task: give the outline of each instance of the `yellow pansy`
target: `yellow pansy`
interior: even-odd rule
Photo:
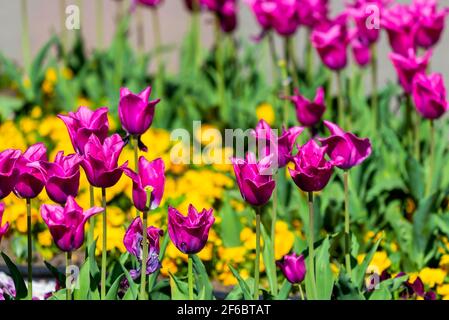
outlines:
[[[272,105],[267,103],[263,103],[256,108],[256,115],[258,119],[262,119],[266,121],[270,126],[274,124],[275,118],[275,113]]]
[[[388,269],[391,265],[391,261],[388,257],[386,252],[384,251],[379,251],[374,254],[374,255],[370,263],[369,264],[367,271],[369,273],[375,273],[380,275],[384,270]],[[357,257],[358,263],[362,263],[366,255],[362,254]]]
[[[426,267],[419,272],[419,276],[423,283],[427,285],[431,288],[432,288],[436,285],[442,285],[447,274],[447,272],[441,269],[436,268],[432,268]]]
[[[293,246],[295,237],[293,232],[288,229],[288,224],[283,221],[277,221],[275,229],[275,260],[279,260],[285,255],[289,253]]]
[[[40,245],[44,247],[48,247],[52,245],[53,241],[51,234],[48,229],[42,232],[38,233],[37,238]]]

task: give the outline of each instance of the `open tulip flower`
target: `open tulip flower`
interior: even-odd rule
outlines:
[[[300,147],[297,155],[293,157],[294,168],[289,170],[291,176],[296,185],[302,190],[306,192],[314,192],[321,191],[326,186],[330,179],[333,172],[333,166],[332,162],[326,160],[325,156],[327,151],[327,147],[320,147],[312,138],[304,145]]]
[[[203,249],[207,242],[209,234],[209,231],[215,221],[212,208],[208,210],[204,209],[200,212],[192,205],[189,205],[187,217],[185,216],[173,207],[168,207],[168,231],[170,238],[175,245],[182,253],[189,254],[197,254]]]
[[[45,187],[48,195],[51,200],[62,205],[65,204],[69,196],[76,197],[79,191],[80,169],[80,164],[83,158],[77,154],[65,156],[63,151],[57,152],[57,154],[53,163],[45,161],[40,161],[29,164],[30,167],[33,167],[41,171],[45,181]]]
[[[9,195],[12,191],[15,185],[19,172],[15,165],[17,160],[20,158],[21,154],[20,150],[9,149],[0,153],[0,199],[3,199]]]
[[[90,137],[94,133],[102,144],[108,135],[109,126],[107,112],[108,114],[108,108],[100,108],[94,111],[90,110],[88,107],[80,106],[77,112],[71,112],[67,115],[57,115],[65,124],[67,128],[74,150],[81,155],[84,154],[84,148]]]
[[[432,120],[440,118],[448,109],[448,103],[446,97],[446,89],[442,75],[435,73],[428,76],[421,72],[420,74],[416,75],[413,82],[413,99],[417,110],[424,118]]]
[[[329,0],[297,0],[297,10],[298,14],[299,24],[308,27],[311,31],[317,26],[323,22],[328,20],[329,4]]]
[[[277,265],[282,271],[282,272],[288,281],[292,284],[299,284],[303,282],[305,278],[306,272],[306,267],[305,260],[303,255],[297,255],[296,253],[292,253],[292,254],[284,256],[281,261],[277,261]]]
[[[26,150],[19,158],[16,163],[16,167],[19,173],[15,187],[13,192],[19,197],[25,199],[34,199],[39,195],[44,187],[45,182],[42,173],[37,169],[28,165],[37,161],[47,161],[46,148],[43,143],[37,143]]]
[[[85,147],[85,155],[81,164],[91,185],[100,188],[109,188],[113,186],[118,182],[127,166],[127,162],[120,166],[118,166],[118,161],[122,150],[124,146],[124,143],[122,139],[117,133],[105,139],[103,145],[96,135],[91,135]]]
[[[438,11],[438,4],[436,0],[414,0],[411,9],[415,16],[417,23],[416,37],[415,40],[417,46],[428,49],[436,45],[439,41],[444,30],[446,17],[449,13],[449,7]]]
[[[266,204],[270,199],[276,184],[272,176],[272,169],[274,155],[272,154],[263,158],[258,162],[254,153],[248,152],[245,159],[231,158],[237,182],[242,196],[244,200],[253,206],[260,207]]]
[[[138,165],[139,169],[137,173],[129,169],[125,169],[125,174],[129,176],[133,181],[133,201],[135,206],[139,211],[143,212],[156,209],[159,205],[163,197],[165,181],[165,166],[163,160],[159,158],[151,162],[147,161],[144,156],[140,157]],[[151,188],[151,198],[149,202],[147,198],[147,189]],[[149,203],[149,207],[146,205]]]
[[[325,126],[328,128],[332,136],[325,139],[319,139],[323,146],[327,148],[326,151],[331,159],[333,164],[339,168],[347,170],[362,163],[367,158],[371,155],[372,149],[369,139],[362,139],[349,132],[345,132],[335,124],[328,121],[324,121]]]
[[[426,70],[430,59],[432,55],[432,51],[428,51],[421,57],[416,56],[415,50],[410,49],[405,57],[401,54],[394,53],[390,53],[389,57],[393,64],[396,70],[400,83],[404,90],[408,94],[412,93],[413,78],[419,73],[424,73]]]
[[[302,96],[297,88],[295,88],[293,97],[288,98],[294,103],[296,110],[296,114],[298,122],[307,127],[313,127],[319,124],[326,110],[324,93],[324,89],[320,87],[317,91],[315,97],[313,101],[308,100],[306,97]]]
[[[87,221],[93,216],[103,211],[103,208],[97,207],[90,208],[89,210],[85,211],[78,205],[73,197],[69,195],[66,205],[62,207],[58,205],[47,205],[45,204],[41,206],[41,215],[44,221],[47,225],[54,240],[59,249],[65,252],[71,252],[80,248],[84,241],[84,228]]]
[[[124,237],[123,242],[127,251],[138,259],[141,264],[143,257],[143,225],[140,217],[136,217],[129,226]],[[160,268],[159,254],[160,248],[160,238],[165,234],[162,230],[152,226],[151,226],[146,229],[148,248],[148,254],[147,259],[146,274],[150,274],[153,273]],[[141,268],[139,268],[130,272],[133,279],[137,279],[141,273]]]
[[[1,243],[2,238],[7,232],[9,228],[9,222],[5,223],[7,224],[2,225],[3,214],[5,209],[5,205],[4,203],[0,203],[0,241]]]

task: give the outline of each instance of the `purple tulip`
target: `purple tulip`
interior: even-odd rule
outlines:
[[[38,169],[28,166],[32,163],[38,161],[47,161],[46,148],[43,143],[37,143],[26,150],[19,158],[16,163],[16,167],[19,173],[17,179],[16,184],[14,188],[14,192],[18,197],[26,199],[32,199],[38,196],[44,187],[44,178],[41,172]]]
[[[139,262],[142,262],[143,256],[143,225],[140,217],[136,217],[126,231],[123,242],[127,251],[138,259]],[[161,265],[159,260],[160,242],[160,238],[165,234],[162,230],[152,226],[147,228],[148,254],[146,273],[149,274],[154,273]],[[140,267],[137,269],[130,272],[133,279],[137,279],[140,275]]]
[[[258,22],[264,30],[274,29],[279,35],[288,37],[295,33],[299,25],[299,19],[297,5],[297,0],[247,0],[246,2],[250,7]]]
[[[300,94],[299,90],[295,88],[294,92],[294,96],[290,97],[290,100],[295,104],[297,120],[303,125],[309,127],[313,127],[317,125],[321,120],[326,110],[324,95],[324,89],[320,87],[317,90],[314,100],[312,102]]]
[[[107,114],[109,109],[105,108],[100,108],[94,111],[93,111],[86,107],[80,106],[77,112],[70,112],[67,116],[61,115],[57,116],[65,123],[74,149],[77,153],[82,155],[84,152],[84,147],[89,138],[92,134],[96,135],[102,144],[108,134],[109,126]]]
[[[237,13],[238,9],[236,0],[201,0],[200,4],[207,9],[215,14],[218,18],[220,22],[221,28],[224,32],[229,33],[233,32],[237,26]]]
[[[310,40],[317,51],[323,63],[330,69],[336,71],[344,69],[347,64],[347,47],[350,41],[350,39],[346,24],[346,15],[344,14],[334,19],[336,20],[324,23],[314,29]]]
[[[416,40],[416,45],[423,48],[428,49],[432,47],[438,43],[444,30],[446,17],[449,13],[448,7],[438,12],[438,5],[436,0],[414,0],[411,11],[413,11],[417,22]]]
[[[404,56],[400,54],[392,53],[391,52],[389,56],[395,68],[398,75],[399,81],[402,86],[404,90],[408,95],[412,93],[413,78],[419,73],[424,73],[426,70],[430,59],[432,55],[432,51],[430,50],[425,53],[423,57],[417,57],[414,50],[410,49],[407,56]]]
[[[164,0],[133,0],[133,5],[141,5],[146,6],[152,8],[154,8],[160,5],[163,1]]]
[[[171,240],[180,251],[186,254],[194,254],[198,253],[203,249],[207,242],[210,229],[215,221],[212,208],[208,210],[204,209],[199,213],[193,205],[189,205],[187,216],[182,215],[179,211],[172,207],[168,207],[168,232]]]
[[[3,214],[5,209],[5,205],[4,203],[0,203],[0,243],[2,239],[2,238],[7,232],[9,228],[9,222],[2,226],[2,224]]]
[[[361,139],[349,132],[345,132],[335,124],[328,121],[324,121],[325,126],[328,128],[332,136],[325,139],[319,139],[323,146],[327,148],[327,153],[331,159],[334,165],[341,169],[347,170],[360,164],[372,154],[372,148],[369,139]]]
[[[159,205],[163,197],[165,181],[165,166],[163,160],[159,158],[151,162],[147,161],[143,156],[139,158],[138,168],[139,166],[138,174],[128,168],[125,170],[125,174],[129,176],[133,181],[133,201],[135,206],[139,211],[144,212],[156,209]],[[147,208],[147,188],[151,188],[151,195],[150,206]]]
[[[421,72],[420,74],[416,75],[413,82],[413,99],[417,110],[424,118],[431,119],[438,119],[448,110],[448,103],[446,99],[446,90],[443,78],[441,74],[432,74],[428,76]]]
[[[356,62],[360,67],[365,67],[369,65],[371,61],[372,56],[371,55],[371,50],[369,44],[364,40],[365,38],[358,37],[354,37],[351,42],[352,50],[353,55]]]
[[[248,152],[245,159],[231,158],[237,182],[243,199],[252,205],[257,207],[265,205],[270,199],[275,187],[275,181],[273,180],[272,173],[273,155],[267,156],[257,162],[256,157],[253,153]]]
[[[406,55],[410,49],[415,49],[415,37],[417,29],[416,26],[416,19],[409,7],[410,6],[397,4],[384,12],[381,22],[382,26],[387,32],[391,48],[396,54]]]
[[[282,260],[276,263],[279,268],[281,268],[282,272],[288,281],[292,284],[299,284],[303,282],[305,278],[306,273],[306,269],[305,260],[303,255],[296,255],[296,253],[292,253],[292,254],[284,256]]]
[[[297,0],[297,11],[299,20],[299,24],[307,27],[312,30],[313,29],[324,21],[328,21],[328,17],[329,7],[328,0]]]
[[[39,170],[42,174],[44,178],[47,194],[51,200],[62,205],[65,204],[69,196],[75,197],[78,196],[80,175],[80,164],[82,161],[82,157],[76,154],[65,156],[63,151],[57,152],[57,154],[53,163],[45,161],[37,161],[28,165]]]
[[[125,131],[130,135],[135,136],[139,136],[145,133],[151,126],[155,112],[155,107],[160,101],[160,99],[149,101],[152,88],[148,86],[145,90],[138,94],[134,94],[127,88],[122,88],[120,91],[120,98],[118,110],[121,123]]]
[[[18,150],[8,149],[0,153],[0,199],[3,199],[9,195],[13,189],[16,183],[16,179],[17,179],[19,172],[15,165],[17,161],[20,157],[22,153]]]
[[[312,138],[304,145],[300,147],[297,155],[292,159],[295,165],[294,169],[289,169],[290,174],[296,185],[302,190],[306,192],[314,192],[321,191],[326,186],[330,179],[333,172],[333,164],[325,159],[325,155],[328,147],[320,147]]]
[[[122,165],[118,167],[118,162],[120,154],[124,146],[124,143],[122,139],[117,133],[105,139],[103,145],[95,135],[92,135],[85,146],[85,155],[81,164],[91,185],[100,188],[108,188],[114,186],[120,179],[124,170],[127,166],[128,162],[126,162]]]
[[[84,241],[84,227],[89,218],[98,213],[103,212],[104,208],[94,207],[86,211],[78,205],[73,197],[69,195],[66,205],[62,207],[58,205],[47,205],[45,204],[41,206],[41,215],[44,221],[47,225],[54,240],[59,249],[65,252],[71,252],[80,248]]]

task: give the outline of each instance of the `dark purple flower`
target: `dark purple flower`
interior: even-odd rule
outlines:
[[[133,5],[137,5],[137,4],[145,6],[152,8],[155,8],[160,5],[163,1],[164,0],[133,0]]]
[[[324,95],[324,89],[320,87],[317,91],[314,99],[312,102],[300,94],[299,90],[295,88],[294,92],[294,96],[290,97],[290,100],[295,104],[296,110],[296,114],[298,122],[305,126],[310,127],[316,126],[321,120],[326,110]]]
[[[413,11],[417,22],[416,41],[416,45],[423,48],[428,49],[436,45],[439,41],[444,30],[446,17],[449,13],[448,7],[438,12],[438,4],[436,0],[414,0],[411,11]]]
[[[417,111],[424,117],[428,119],[438,119],[448,110],[448,103],[446,99],[446,89],[442,75],[435,73],[428,76],[423,73],[420,73],[415,76],[413,83],[413,98]]]
[[[8,149],[0,153],[0,199],[3,199],[9,195],[12,191],[16,183],[16,180],[18,176],[19,172],[15,165],[18,159],[20,158],[21,154],[20,150]]]
[[[284,256],[281,261],[276,262],[277,266],[281,268],[282,272],[287,279],[291,284],[298,284],[302,283],[305,278],[306,273],[306,269],[305,260],[303,255],[296,255],[296,253],[292,253],[292,254]]]
[[[201,0],[202,6],[206,8],[217,16],[220,22],[221,27],[224,32],[229,33],[233,32],[237,26],[237,13],[238,9],[236,0]]]
[[[307,26],[311,30],[322,23],[328,20],[328,16],[329,8],[328,0],[297,0],[297,10],[299,22],[300,26],[301,25]]]
[[[358,37],[354,37],[351,42],[352,52],[355,60],[360,67],[365,67],[369,65],[371,61],[371,49],[368,43],[365,42],[364,38]]]
[[[37,143],[26,150],[19,158],[16,163],[16,167],[19,173],[17,179],[16,184],[14,188],[14,192],[18,197],[26,199],[32,199],[38,196],[44,187],[44,178],[41,172],[38,169],[28,166],[32,163],[38,161],[47,161],[46,148],[43,143]]]
[[[391,48],[396,54],[407,55],[410,49],[415,49],[415,37],[417,29],[416,18],[408,5],[395,4],[392,8],[385,10],[380,23],[387,32]]]
[[[2,224],[3,214],[5,209],[5,205],[4,203],[0,203],[0,243],[2,238],[5,234],[6,234],[9,228],[9,222],[6,222],[3,226]]]

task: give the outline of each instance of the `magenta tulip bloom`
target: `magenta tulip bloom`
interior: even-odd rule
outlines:
[[[317,91],[315,97],[313,101],[308,100],[306,97],[302,96],[297,88],[294,89],[294,96],[290,97],[290,100],[294,103],[296,110],[296,114],[298,122],[307,127],[312,127],[318,125],[322,118],[326,110],[325,102],[324,89],[320,87]]]
[[[265,157],[258,162],[255,155],[251,152],[247,152],[246,159],[231,158],[237,182],[243,199],[250,204],[257,207],[265,205],[270,199],[275,187],[275,182],[272,177],[273,155]]]
[[[67,116],[63,115],[58,115],[58,117],[65,123],[74,149],[77,153],[82,155],[84,152],[84,147],[89,138],[92,134],[96,135],[100,141],[102,143],[108,135],[109,125],[107,114],[109,109],[105,108],[100,108],[94,111],[93,111],[86,107],[81,106],[76,113],[70,112]]]
[[[276,263],[279,268],[281,268],[282,272],[288,281],[292,284],[299,284],[303,282],[305,278],[306,273],[306,269],[305,260],[303,255],[296,255],[296,253],[292,253],[292,254],[284,256],[282,260]]]
[[[156,209],[159,205],[163,197],[165,181],[165,166],[163,160],[159,158],[151,162],[147,161],[143,156],[139,158],[138,168],[139,166],[138,174],[128,168],[125,170],[125,174],[129,176],[133,181],[133,201],[136,208],[141,212],[145,212]],[[147,188],[151,188],[151,198],[149,207],[147,207]]]
[[[428,49],[436,45],[439,41],[444,30],[446,17],[449,13],[448,7],[438,12],[438,4],[436,0],[415,0],[412,5],[412,10],[417,21],[416,41],[416,45],[423,48]]]
[[[182,253],[189,254],[194,254],[198,253],[203,249],[207,242],[210,229],[215,221],[212,208],[208,210],[204,209],[199,213],[193,205],[189,205],[187,217],[185,216],[173,207],[168,207],[168,231],[170,238],[175,245]]]
[[[312,44],[316,49],[323,63],[330,69],[336,71],[344,69],[347,64],[347,45],[349,44],[350,40],[346,25],[346,15],[342,15],[333,21],[323,24],[313,30],[311,37]]]
[[[145,133],[151,126],[155,112],[155,106],[159,103],[160,99],[149,101],[150,95],[152,90],[151,87],[147,87],[146,89],[137,95],[133,93],[127,88],[122,88],[120,91],[120,98],[118,110],[121,123],[125,131],[130,135],[135,136],[139,136]]]
[[[289,169],[290,174],[296,185],[302,190],[306,192],[314,192],[321,191],[328,183],[333,172],[333,166],[332,162],[326,160],[325,155],[328,147],[320,147],[312,138],[304,145],[300,147],[297,155],[292,159],[295,165],[294,169]]]
[[[12,191],[16,183],[16,180],[18,176],[19,172],[15,165],[17,161],[21,156],[21,152],[18,150],[9,149],[0,153],[0,199],[3,199],[9,195]]]
[[[430,50],[425,53],[423,57],[417,57],[414,50],[410,49],[407,56],[404,56],[400,54],[392,53],[391,52],[389,56],[395,68],[398,75],[399,81],[402,86],[404,90],[407,94],[412,94],[412,88],[413,80],[416,74],[425,72],[427,68],[430,59],[432,55],[432,51]]]
[[[133,0],[133,4],[135,5],[139,4],[140,5],[146,6],[152,8],[154,8],[160,5],[163,1],[161,0]]]
[[[363,139],[359,138],[352,133],[345,132],[335,124],[328,121],[324,121],[325,126],[328,128],[332,135],[328,138],[320,140],[323,146],[327,148],[327,153],[335,166],[345,170],[349,169],[360,164],[372,154],[372,147],[369,139]]]
[[[65,252],[71,252],[80,248],[84,241],[84,228],[86,223],[90,217],[103,211],[105,209],[98,207],[93,207],[86,211],[78,205],[73,197],[69,196],[66,205],[62,207],[58,205],[47,205],[45,204],[41,206],[41,215],[44,221],[48,226],[55,243],[59,249]]]
[[[328,16],[329,8],[328,0],[297,0],[297,11],[299,20],[299,24],[307,27],[312,30],[313,29],[320,24],[328,20]]]
[[[285,167],[292,159],[292,152],[298,136],[304,131],[304,128],[296,126],[288,129],[282,128],[282,134],[280,138],[279,136],[278,143],[279,154],[278,157],[278,162],[279,168]]]
[[[387,32],[390,45],[394,52],[403,55],[407,55],[409,49],[415,49],[415,35],[417,30],[416,25],[416,19],[409,7],[410,6],[397,4],[395,6],[385,11],[382,17],[381,23],[383,27]]]
[[[53,163],[45,161],[34,162],[28,165],[39,170],[42,174],[44,178],[47,194],[51,200],[62,205],[65,204],[69,196],[75,197],[78,196],[80,175],[80,164],[83,158],[77,154],[65,156],[63,151],[57,152],[57,154]]]
[[[1,243],[2,238],[7,232],[9,228],[9,222],[5,223],[7,224],[2,225],[3,214],[5,209],[5,205],[4,203],[0,203],[0,241]]]
[[[428,76],[423,73],[421,73],[415,76],[413,84],[413,99],[417,110],[424,118],[433,120],[441,117],[448,109],[448,103],[446,99],[446,88],[441,74],[432,74]]]
[[[365,67],[369,65],[371,61],[371,50],[369,45],[364,39],[366,38],[356,37],[351,41],[352,51],[353,55],[356,62],[360,67]]]
[[[126,231],[123,242],[127,251],[138,259],[140,263],[138,269],[130,271],[130,273],[133,279],[137,279],[140,275],[140,273],[143,256],[143,225],[140,217],[136,217]],[[160,268],[161,265],[159,260],[160,242],[160,238],[165,234],[162,230],[152,226],[147,228],[148,256],[146,271],[147,275],[153,273]]]
[[[18,197],[26,199],[32,199],[38,196],[44,187],[44,178],[41,172],[38,169],[28,166],[32,163],[38,161],[47,161],[46,148],[43,143],[38,143],[26,149],[25,153],[20,156],[16,163],[16,167],[19,172],[16,184],[14,188],[14,192]]]
[[[206,8],[217,16],[220,22],[221,28],[224,32],[229,33],[233,32],[237,26],[237,15],[238,9],[236,0],[201,0],[200,3],[202,6]]]
[[[265,30],[274,29],[279,35],[288,37],[295,33],[299,25],[299,19],[297,7],[297,0],[246,0],[261,27]]]
[[[100,188],[108,188],[113,186],[118,182],[122,175],[124,170],[127,166],[128,162],[126,162],[122,165],[118,167],[118,162],[120,154],[124,146],[124,143],[122,139],[118,134],[115,134],[105,139],[103,145],[95,135],[92,135],[85,146],[85,155],[81,164],[91,185]]]

